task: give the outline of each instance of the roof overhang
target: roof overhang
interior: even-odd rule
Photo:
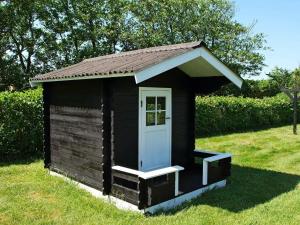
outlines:
[[[61,81],[65,81],[82,80],[99,79],[107,78],[122,77],[135,76],[135,74],[133,73],[117,73],[115,74],[111,74],[108,76],[102,75],[84,76],[69,77],[63,78],[54,79],[42,80],[33,80],[29,81],[31,87],[35,87],[42,84],[43,83],[56,82]]]
[[[134,76],[135,80],[137,84],[147,80],[171,69],[177,67],[191,77],[203,77],[224,76],[228,79],[238,87],[241,88],[243,81],[244,80],[232,71],[216,57],[205,47],[201,46],[185,53],[172,57],[155,64],[136,72],[126,73],[118,73],[106,75],[101,74],[97,75],[87,76],[79,76],[60,78],[55,79],[37,80],[31,80],[29,84],[33,87],[43,83],[50,82],[65,81],[78,80],[97,79],[117,77],[123,77]]]
[[[171,69],[177,67],[183,71],[191,77],[203,77],[220,76],[224,76],[227,78],[238,87],[241,88],[244,80],[232,71],[224,64],[217,58],[205,47],[201,47],[169,59],[162,61],[162,62],[135,73],[135,79],[136,83],[140,83],[151,78]]]

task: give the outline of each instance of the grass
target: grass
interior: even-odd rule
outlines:
[[[231,224],[290,224],[300,224],[300,135],[296,136],[292,135],[290,126],[262,131],[206,138],[196,139],[197,148],[229,152],[234,155],[233,160],[232,176],[226,188],[212,191],[205,194],[201,197],[177,209],[164,214],[160,214],[148,217],[137,213],[120,211],[113,206],[91,196],[87,193],[79,189],[71,183],[65,182],[58,178],[49,176],[40,160],[32,162],[16,164],[0,163],[0,224],[115,224]]]

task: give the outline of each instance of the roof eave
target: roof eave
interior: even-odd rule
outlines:
[[[96,79],[110,78],[117,77],[122,77],[135,76],[135,73],[129,72],[131,73],[120,73],[105,75],[101,75],[83,76],[75,76],[62,78],[52,79],[46,79],[34,80],[30,80],[29,82],[32,88],[33,87],[43,84],[42,83],[54,82],[63,81],[83,80]]]

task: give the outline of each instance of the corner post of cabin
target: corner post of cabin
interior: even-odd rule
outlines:
[[[109,88],[108,80],[103,80],[100,84],[101,107],[102,127],[102,131],[101,129],[102,135],[102,160],[103,160],[102,164],[103,172],[102,170],[103,178],[103,194],[106,195],[110,194],[111,190],[111,136],[111,124],[110,109]]]
[[[49,94],[49,84],[45,83],[42,85],[43,89],[43,122],[44,128],[43,126],[44,132],[44,136],[43,140],[44,140],[43,144],[44,152],[44,167],[46,168],[50,168],[51,161],[50,144],[50,113]]]

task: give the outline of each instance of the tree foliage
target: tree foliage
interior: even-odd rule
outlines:
[[[222,60],[240,75],[257,75],[263,66],[264,56],[260,53],[266,48],[264,34],[252,34],[253,25],[245,26],[236,21],[234,17],[235,11],[234,4],[228,0],[113,0],[70,0],[66,1],[52,0],[5,0],[0,2],[0,81],[5,86],[12,84],[20,88],[35,74],[45,72],[78,62],[85,58],[140,48],[200,40],[204,40],[209,48]]]
[[[262,80],[249,80],[245,79],[243,83],[243,85],[241,89],[232,83],[227,84],[223,86],[211,95],[222,96],[237,96],[235,97],[242,96],[240,97],[258,98],[271,97],[276,95],[280,93],[281,91],[277,83],[270,79]]]
[[[290,99],[293,105],[293,134],[297,134],[298,113],[298,102],[300,99],[299,92],[300,94],[300,67],[291,72],[285,69],[280,68],[276,67],[269,75],[270,78],[275,81],[280,88],[282,92],[284,92]]]

